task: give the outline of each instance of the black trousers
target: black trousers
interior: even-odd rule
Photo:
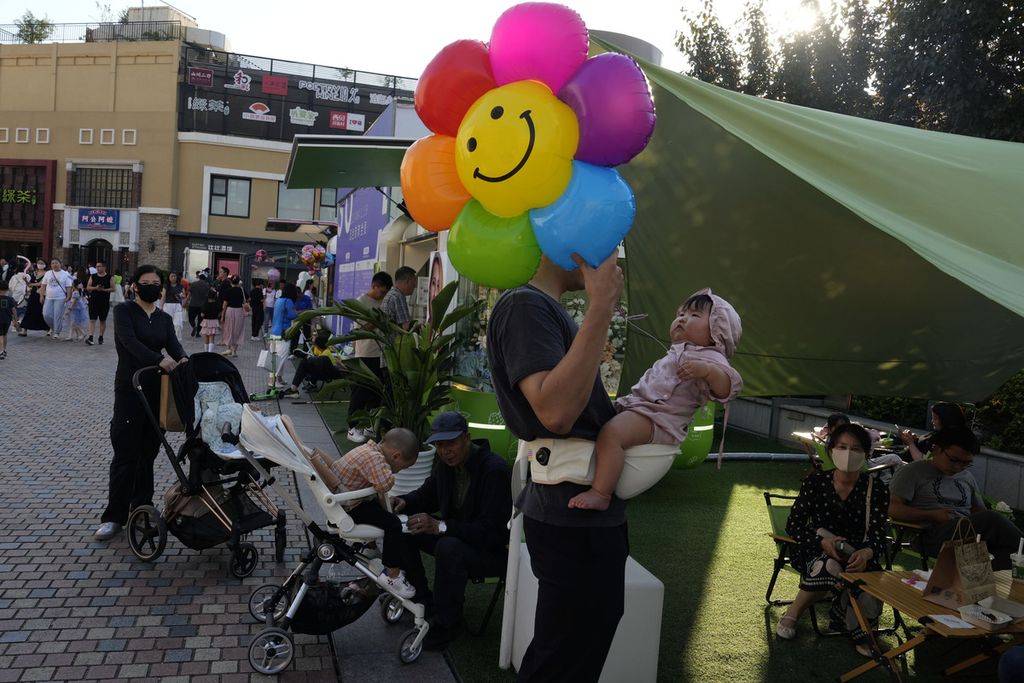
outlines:
[[[252,306],[251,323],[251,337],[261,337],[263,333],[264,315],[265,315],[263,305]]]
[[[379,502],[374,500],[368,500],[361,503],[348,512],[354,522],[378,527],[384,530],[383,546],[381,560],[386,568],[403,568],[403,559],[406,554],[403,550],[403,534],[401,522],[395,514],[388,512],[380,506]]]
[[[563,527],[546,524],[525,516],[524,523],[532,570],[539,582],[534,634],[518,673],[517,681],[594,682],[598,681],[624,608],[624,584],[625,562],[628,555],[628,532],[626,524],[616,527]]]
[[[188,321],[191,328],[191,336],[195,337],[199,336],[199,332],[201,320],[202,307],[193,307],[191,306],[187,308]]]
[[[1011,569],[1010,555],[1016,552],[1023,533],[1008,519],[995,511],[987,510],[966,517],[974,528],[974,533],[980,534],[987,546],[988,550],[994,557],[992,564],[994,570]],[[956,530],[957,520],[954,519],[928,528],[922,535],[925,548],[931,558],[936,558],[941,548],[943,542],[951,538]],[[962,523],[961,532],[966,527]]]
[[[343,375],[334,365],[330,358],[326,356],[313,356],[315,357],[304,358],[299,364],[292,380],[292,386],[299,387],[304,380],[308,378],[312,381],[331,381],[336,379],[340,379]]]
[[[353,383],[351,387],[350,401],[348,411],[347,423],[351,426],[353,417],[358,411],[373,409],[381,404],[381,400],[374,392]],[[386,371],[383,366],[382,358],[359,358],[381,381],[386,383]]]
[[[489,552],[471,546],[464,541],[454,537],[416,534],[404,536],[406,555],[404,566],[408,580],[417,590],[417,601],[432,600],[434,617],[438,625],[448,629],[461,621],[467,581],[472,580],[504,575],[507,562],[507,553],[504,549]],[[435,559],[435,576],[433,593],[428,586],[420,552],[432,554]]]
[[[108,504],[101,518],[101,522],[112,522],[125,525],[131,508],[153,504],[154,484],[153,464],[160,446],[160,436],[146,415],[134,391],[115,391],[114,412],[110,425],[110,438],[114,454],[109,469]],[[159,406],[158,392],[154,387],[146,392],[150,406]]]

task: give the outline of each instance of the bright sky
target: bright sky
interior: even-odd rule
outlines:
[[[214,2],[207,0],[178,0],[171,4],[196,18],[200,27],[227,34],[234,52],[413,77],[417,77],[439,48],[459,38],[488,39],[494,20],[516,0],[375,0],[371,2],[325,2],[321,0]],[[684,67],[683,56],[675,49],[675,36],[682,27],[681,5],[696,13],[704,3],[700,0],[569,0],[565,3],[580,13],[589,28],[609,30],[636,36],[656,45],[664,54],[663,65],[678,71]],[[45,15],[56,23],[96,22],[101,14],[94,0],[22,0],[37,16]],[[764,0],[770,28],[781,35],[807,27],[810,13],[801,7],[801,0]],[[741,17],[744,0],[716,0],[715,6],[722,23],[732,31]],[[4,2],[6,12],[15,16],[0,16],[0,23],[13,22],[22,12],[14,2]],[[129,4],[110,0],[114,17]],[[145,6],[160,4],[154,0],[147,0]]]

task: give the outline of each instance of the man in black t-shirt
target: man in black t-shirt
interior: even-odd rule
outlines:
[[[623,279],[614,254],[595,270],[575,256],[579,268],[569,273],[543,257],[539,269],[528,285],[506,291],[495,305],[488,324],[487,341],[489,364],[500,409],[509,430],[525,442],[540,438],[595,440],[602,425],[614,415],[614,408],[601,383],[598,371],[614,307],[619,301]],[[607,511],[569,509],[568,500],[589,487],[571,483],[540,485],[529,480],[515,504],[522,511],[531,567],[539,583],[534,636],[519,669],[519,680],[598,681],[624,607],[624,577],[628,543],[624,500],[613,497]],[[559,301],[565,292],[586,289],[590,305],[579,329]]]
[[[107,318],[110,310],[110,298],[114,286],[112,275],[107,272],[105,264],[101,261],[97,261],[95,265],[96,273],[89,276],[86,288],[88,294],[89,334],[86,340],[87,345],[92,345],[97,321],[99,321],[99,330],[98,343],[103,344]]]

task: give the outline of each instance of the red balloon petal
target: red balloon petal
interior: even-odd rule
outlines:
[[[487,45],[481,41],[465,39],[454,42],[442,49],[428,64],[420,78],[415,93],[415,110],[426,126],[435,133],[456,136],[464,115],[478,98],[496,86],[490,63]]]

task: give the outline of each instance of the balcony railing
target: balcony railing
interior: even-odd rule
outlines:
[[[111,23],[59,23],[50,24],[45,31],[19,29],[17,24],[0,24],[0,44],[50,43],[101,42],[126,41],[177,41],[184,37],[184,29],[179,21],[145,21],[141,22]]]

